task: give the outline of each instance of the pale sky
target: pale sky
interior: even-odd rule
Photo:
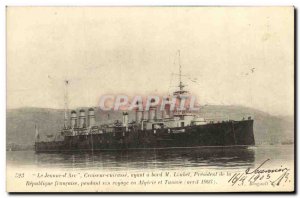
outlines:
[[[198,79],[196,84],[184,78],[190,92],[197,96],[199,104],[239,105],[255,108],[275,115],[293,115],[294,105],[294,11],[292,7],[248,8],[174,7],[122,8],[96,7],[92,8],[74,7],[65,8],[61,7],[8,7],[7,12],[7,108],[31,107],[64,108],[64,78],[70,81],[69,92],[70,108],[82,106],[97,106],[100,96],[104,94],[114,94],[141,95],[154,94],[167,95],[170,88],[171,74],[178,71],[177,49],[181,51],[181,61],[183,74],[188,75],[192,79]],[[177,80],[173,76],[172,87]],[[255,68],[252,73],[251,68]]]

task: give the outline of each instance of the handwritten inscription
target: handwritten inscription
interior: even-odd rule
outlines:
[[[233,175],[228,181],[232,186],[236,185],[241,186],[247,185],[264,186],[268,185],[277,186],[283,185],[287,183],[290,183],[291,181],[289,177],[290,173],[290,169],[281,166],[277,168],[264,168],[264,167],[270,160],[271,159],[266,159],[268,160],[263,161],[259,166],[253,169],[249,168],[247,168],[244,172],[238,173],[233,174]]]

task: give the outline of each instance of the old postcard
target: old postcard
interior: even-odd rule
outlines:
[[[293,192],[295,188],[294,144],[294,7],[23,7],[6,7],[7,29],[7,125],[6,137],[7,173],[7,192]]]

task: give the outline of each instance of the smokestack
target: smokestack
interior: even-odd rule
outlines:
[[[166,113],[165,109],[160,112],[161,114],[161,118],[164,119],[166,115]]]
[[[127,112],[123,112],[123,127],[126,127],[126,131],[128,131],[128,113]]]
[[[143,111],[137,110],[136,111],[136,123],[140,123],[143,118]]]
[[[156,116],[155,115],[156,110],[155,109],[157,108],[153,107],[150,107],[148,113],[148,120],[154,120]]]
[[[95,113],[93,108],[90,108],[88,112],[88,126],[90,127],[95,126]]]
[[[160,107],[156,106],[155,111],[155,118],[153,119],[159,119],[159,108]]]
[[[136,113],[136,123],[140,123],[144,118],[144,114],[142,109],[141,111],[139,107],[138,107],[135,109]],[[139,101],[137,101],[136,104],[139,105]]]
[[[86,127],[86,121],[85,110],[81,109],[79,113],[79,127],[82,128]]]
[[[170,104],[166,104],[165,107],[164,111],[163,109],[164,118],[170,118]]]
[[[75,128],[77,125],[77,115],[76,111],[72,110],[71,113],[71,128]]]
[[[151,100],[152,106],[150,106],[148,113],[148,120],[152,120],[156,119],[156,112],[157,106],[154,106],[153,103],[155,103],[155,99],[153,99]]]

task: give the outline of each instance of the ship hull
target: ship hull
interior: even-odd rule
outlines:
[[[65,136],[63,141],[41,142],[36,142],[35,147],[36,152],[59,152],[82,151],[94,151],[119,150],[142,149],[172,148],[181,147],[217,146],[250,146],[255,145],[253,130],[253,120],[243,120],[241,121],[232,121],[224,122],[193,126],[161,129],[144,130],[134,129],[127,131],[124,129],[118,131],[106,133],[101,133],[72,136]]]

